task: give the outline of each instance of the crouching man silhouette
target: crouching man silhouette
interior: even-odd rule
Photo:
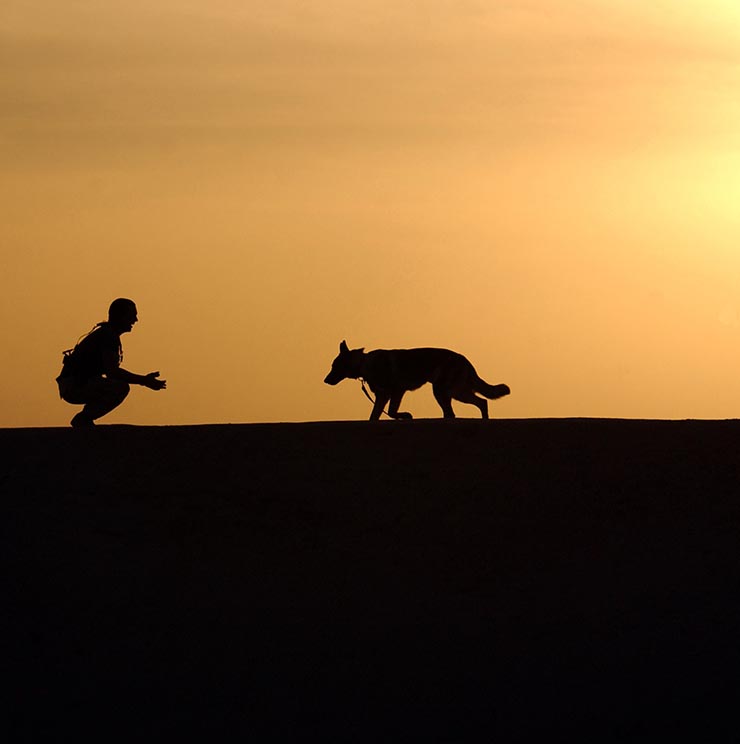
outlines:
[[[155,390],[163,390],[167,381],[159,379],[159,372],[152,372],[146,375],[137,375],[121,367],[123,356],[120,335],[130,331],[138,320],[136,304],[130,299],[118,298],[110,305],[107,322],[99,323],[71,349],[64,352],[63,368],[57,379],[60,396],[64,401],[74,405],[84,404],[84,408],[71,419],[71,426],[78,428],[93,426],[95,420],[105,415],[120,405],[127,396],[132,384],[139,385]]]

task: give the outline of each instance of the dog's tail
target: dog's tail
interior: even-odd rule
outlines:
[[[476,375],[473,386],[475,391],[476,392],[492,400],[500,398],[510,394],[510,389],[508,385],[504,384],[491,385]]]

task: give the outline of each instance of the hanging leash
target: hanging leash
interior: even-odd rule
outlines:
[[[358,378],[360,381],[362,390],[366,397],[375,405],[375,401],[367,390],[365,380],[362,378]],[[384,410],[381,412],[390,418],[391,418],[389,414]]]

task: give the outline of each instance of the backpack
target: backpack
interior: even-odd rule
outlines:
[[[63,351],[62,368],[57,380],[73,377],[88,379],[99,374],[97,367],[94,351],[90,343],[85,343],[94,333],[107,325],[104,321],[97,324],[86,334],[81,337],[73,348]],[[122,359],[122,353],[119,340],[119,364]]]

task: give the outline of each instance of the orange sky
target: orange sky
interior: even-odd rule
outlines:
[[[161,394],[137,387],[109,423],[173,424],[366,418],[370,406],[353,380],[331,389],[322,382],[341,340],[369,349],[429,345],[451,347],[469,356],[485,380],[510,384],[513,395],[491,406],[494,416],[725,417],[740,416],[740,7],[735,0],[686,0],[650,4],[635,0],[430,0],[422,5],[405,0],[182,0],[85,2],[81,0],[5,0],[0,16],[0,189],[2,212],[1,322],[5,365],[0,392],[0,427],[66,425],[75,409],[58,400],[54,383],[62,352],[104,315],[110,300],[124,295],[138,302],[140,323],[124,340],[126,367],[139,373],[161,370],[169,389]],[[420,417],[440,415],[429,388],[410,394],[404,407]],[[458,415],[475,416],[478,410],[458,403]]]

